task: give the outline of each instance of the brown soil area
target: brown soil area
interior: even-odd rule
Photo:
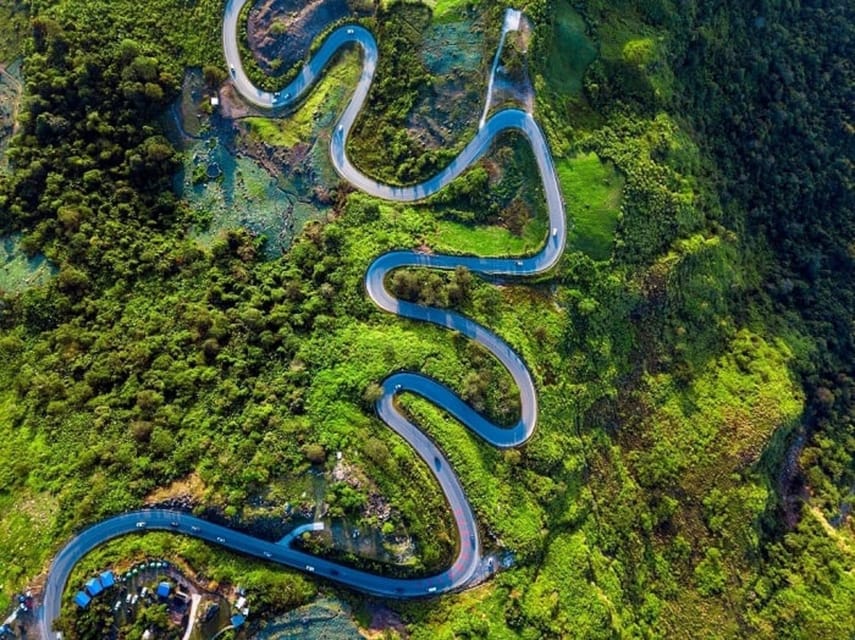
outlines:
[[[352,2],[345,0],[262,0],[250,10],[248,21],[248,39],[250,47],[264,71],[274,76],[285,72],[307,56],[311,43],[329,25],[349,16],[367,15],[366,3]]]
[[[144,503],[148,506],[176,501],[185,501],[191,504],[195,504],[201,501],[204,497],[205,491],[205,484],[195,472],[182,479],[175,481],[166,487],[160,488],[151,493],[145,498]]]

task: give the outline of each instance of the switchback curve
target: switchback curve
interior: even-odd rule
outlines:
[[[523,361],[500,337],[458,313],[398,300],[384,287],[385,276],[392,270],[408,266],[451,270],[461,266],[480,274],[520,277],[542,273],[555,265],[565,249],[566,227],[563,203],[547,142],[531,115],[518,109],[505,109],[490,117],[458,156],[443,170],[423,183],[407,186],[386,185],[364,175],[351,163],[346,153],[346,140],[367,97],[375,73],[378,51],[372,34],[359,25],[342,26],[331,33],[294,81],[276,93],[255,88],[242,67],[237,39],[239,13],[248,0],[229,0],[224,13],[223,48],[234,86],[248,102],[267,110],[289,106],[302,98],[341,48],[355,44],[363,50],[363,66],[357,86],[331,137],[331,157],[336,171],[356,188],[377,197],[398,202],[412,202],[435,194],[482,156],[499,133],[515,130],[528,139],[534,154],[546,199],[550,230],[543,248],[535,255],[511,259],[435,255],[400,250],[381,255],[370,265],[365,279],[366,292],[382,310],[456,330],[482,345],[503,363],[516,382],[521,394],[521,419],[509,429],[494,425],[467,405],[450,389],[425,375],[403,372],[392,374],[382,382],[383,395],[377,403],[378,415],[416,450],[435,475],[452,510],[459,535],[458,555],[450,567],[436,576],[406,580],[385,577],[344,566],[283,545],[262,540],[180,512],[165,510],[143,510],[119,515],[100,522],[78,534],[54,558],[45,587],[39,618],[42,637],[52,638],[51,624],[59,615],[61,594],[74,565],[88,552],[112,538],[145,530],[166,530],[194,536],[231,549],[331,579],[359,591],[383,597],[408,598],[438,594],[460,588],[490,570],[482,564],[481,546],[474,514],[457,476],[438,447],[397,409],[393,398],[404,390],[421,395],[458,419],[462,424],[496,447],[513,447],[528,440],[537,423],[537,400],[533,380]]]

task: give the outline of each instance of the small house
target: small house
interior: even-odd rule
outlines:
[[[168,598],[171,592],[171,584],[167,582],[162,582],[157,585],[156,591],[156,595],[160,598]]]
[[[86,593],[82,591],[78,591],[74,598],[75,603],[81,608],[86,608],[92,599]]]
[[[90,596],[94,597],[100,594],[103,590],[103,586],[98,578],[92,578],[86,583],[85,587]]]

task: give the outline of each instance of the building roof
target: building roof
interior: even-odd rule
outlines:
[[[98,578],[91,578],[86,584],[86,589],[91,596],[96,596],[103,591],[103,586]]]
[[[92,599],[83,591],[78,591],[74,598],[75,603],[82,608],[86,608]]]
[[[162,582],[157,585],[156,593],[158,597],[168,597],[171,591],[171,587],[170,583],[166,582]]]
[[[233,627],[237,628],[243,625],[245,621],[245,617],[239,614],[235,614],[237,615],[232,616],[230,621]]]
[[[111,587],[115,585],[115,581],[114,576],[112,571],[106,571],[100,575],[100,581],[103,587],[107,588]]]

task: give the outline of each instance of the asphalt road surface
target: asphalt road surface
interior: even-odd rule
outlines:
[[[255,88],[243,70],[237,40],[239,14],[247,0],[229,0],[224,13],[223,46],[232,82],[245,100],[263,109],[277,110],[301,100],[341,48],[355,45],[363,51],[363,66],[357,86],[331,137],[331,155],[336,171],[358,189],[386,200],[405,202],[423,199],[443,188],[487,151],[497,135],[513,129],[527,138],[533,150],[547,203],[550,230],[538,254],[511,259],[431,255],[410,251],[394,251],[378,257],[369,267],[364,284],[371,299],[384,311],[453,329],[481,344],[503,363],[514,379],[521,393],[521,418],[513,427],[505,428],[494,425],[461,400],[453,390],[422,374],[403,372],[392,374],[382,382],[383,394],[376,406],[379,416],[414,448],[435,475],[452,511],[459,536],[458,555],[450,567],[438,575],[412,579],[395,579],[357,570],[294,549],[290,545],[262,540],[181,512],[165,510],[143,510],[111,517],[79,533],[55,556],[47,581],[39,616],[42,638],[54,638],[50,625],[59,616],[62,592],[74,565],[90,550],[118,536],[160,529],[196,537],[241,553],[320,576],[369,594],[395,598],[428,597],[460,588],[492,570],[483,560],[476,520],[460,482],[445,456],[432,441],[397,409],[393,398],[404,391],[419,394],[444,410],[486,441],[497,447],[515,447],[530,438],[537,421],[537,396],[530,373],[521,358],[497,335],[456,312],[400,301],[385,288],[384,279],[390,271],[406,266],[452,270],[461,266],[478,273],[508,278],[538,275],[554,266],[564,251],[567,230],[561,194],[546,139],[530,114],[520,110],[506,108],[487,120],[463,150],[445,169],[423,183],[403,187],[383,184],[359,172],[347,158],[345,141],[368,95],[376,67],[378,51],[372,33],[357,25],[344,26],[332,32],[295,80],[276,93]]]

